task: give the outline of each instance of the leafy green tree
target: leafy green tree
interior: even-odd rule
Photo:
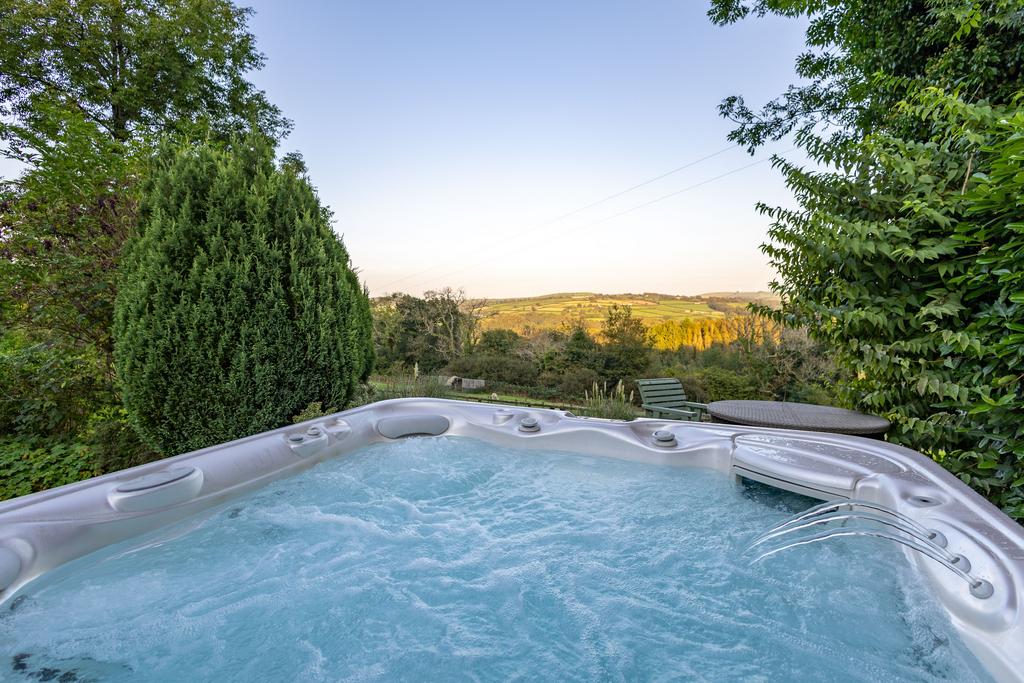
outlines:
[[[503,355],[511,355],[519,348],[522,343],[522,337],[514,331],[505,329],[496,329],[483,332],[479,341],[474,349],[475,353]]]
[[[34,164],[16,182],[0,183],[0,279],[10,299],[3,315],[9,324],[41,337],[49,344],[60,343],[72,353],[97,352],[101,373],[110,376],[112,345],[110,334],[117,265],[122,244],[137,220],[136,201],[130,186],[134,163],[121,146],[76,114],[66,114],[54,108],[47,113],[51,118],[61,117],[60,131],[33,156]]]
[[[0,289],[9,297],[0,322],[36,355],[44,345],[52,353],[80,360],[75,366],[81,374],[66,381],[86,392],[75,401],[100,407],[116,404],[111,330],[118,269],[123,243],[134,232],[138,218],[136,184],[157,135],[190,133],[222,137],[253,122],[268,136],[277,137],[287,130],[288,122],[244,76],[264,61],[245,25],[250,12],[223,0],[0,0],[0,154],[24,168],[18,178],[0,179]],[[63,404],[67,393],[47,394],[53,384],[43,371],[53,364],[41,364],[35,383],[38,395]],[[75,426],[62,423],[61,433]]]
[[[545,371],[540,377],[540,381],[546,385],[557,387],[557,396],[566,399],[582,399],[587,396],[588,392],[593,392],[595,386],[603,386],[603,380],[597,371],[589,367],[571,366],[559,372]]]
[[[264,61],[246,24],[252,10],[242,9],[225,0],[1,0],[0,5],[0,111],[6,120],[0,127],[6,154],[31,163],[36,152],[56,133],[44,110],[55,105],[77,112],[115,140],[123,141],[175,131],[193,134],[209,131],[222,135],[239,132],[252,125],[277,138],[289,126],[277,108],[243,76],[262,66]]]
[[[461,377],[485,380],[521,386],[532,386],[537,379],[539,370],[536,365],[530,361],[507,354],[493,353],[474,353],[458,359],[449,366],[449,370],[454,374]]]
[[[463,310],[466,300],[462,293],[449,289],[426,292],[423,299],[405,294],[396,294],[376,300],[374,307],[374,339],[378,356],[384,365],[402,365],[408,369],[416,365],[423,372],[434,372],[450,364],[463,355],[469,331],[473,323],[470,315]]]
[[[971,314],[962,316],[966,323],[962,330],[953,329],[943,333],[944,352],[958,355],[952,380],[968,391],[967,396],[971,406],[959,427],[962,448],[949,451],[951,465],[964,480],[984,491],[1020,520],[1024,517],[1024,385],[1024,220],[1024,111],[1018,106],[1011,112],[983,112],[984,137],[978,151],[986,157],[986,173],[975,175],[976,183],[967,194],[966,220],[958,223],[955,235],[963,250],[977,255],[961,264],[953,282],[966,292],[961,302]],[[961,109],[969,120],[978,108]],[[924,389],[934,391],[930,378]]]
[[[893,115],[912,83],[956,87],[973,99],[1006,103],[1019,89],[1024,73],[1024,53],[1020,50],[1022,31],[1019,0],[872,0],[868,2],[785,0],[713,0],[708,15],[716,24],[730,24],[752,15],[804,16],[810,21],[806,33],[807,50],[796,59],[796,74],[805,82],[789,86],[784,94],[755,110],[740,95],[729,96],[721,104],[719,113],[738,124],[728,138],[753,149],[795,132],[798,142],[814,160],[845,165],[844,150],[883,124],[905,135],[928,134],[925,126],[911,118],[893,119]],[[892,78],[898,87],[876,87],[875,78],[880,73]]]
[[[66,338],[76,346],[96,345],[103,360],[111,356],[110,328],[119,250],[137,220],[132,186],[140,170],[134,159],[145,156],[148,143],[157,134],[193,131],[229,132],[254,121],[271,137],[285,132],[288,123],[243,76],[264,62],[245,26],[250,13],[222,0],[176,0],[170,3],[141,0],[3,0],[0,4],[0,153],[25,165],[22,177],[0,183],[0,242],[4,258],[0,276],[21,306],[8,312],[12,323]]]
[[[567,335],[563,346],[557,356],[555,369],[584,368],[594,370],[600,363],[599,353],[600,348],[597,342],[581,323],[574,323]]]
[[[740,372],[713,365],[707,367],[693,368],[679,374],[679,378],[686,394],[692,400],[700,402],[710,402],[722,400],[761,400],[774,398],[759,391],[758,381],[746,372]]]
[[[369,303],[351,270],[348,254],[330,226],[329,217],[309,183],[291,168],[275,169],[272,149],[260,134],[252,134],[225,149],[213,144],[163,147],[150,172],[143,193],[141,234],[130,245],[123,264],[115,313],[115,356],[126,408],[138,432],[152,447],[165,454],[195,449],[282,425],[313,401],[339,410],[351,400],[359,379],[367,376],[372,360],[369,326]]]
[[[639,377],[649,364],[648,330],[640,319],[633,317],[631,307],[615,305],[610,306],[602,326],[601,334],[605,342],[602,351],[604,362],[603,375],[612,382],[631,381]]]
[[[33,340],[24,333],[12,331],[0,337],[0,434],[30,439],[44,434],[63,438],[72,437],[95,407],[93,400],[103,379],[96,375],[96,361],[86,354],[68,353],[66,349],[43,340]]]
[[[1019,103],[1024,84],[1024,25],[1017,0],[842,3],[807,3],[796,0],[716,1],[711,16],[729,22],[751,12],[809,16],[808,53],[798,59],[798,73],[810,80],[754,114],[738,97],[725,100],[721,111],[739,124],[730,137],[752,148],[795,131],[798,143],[820,167],[811,171],[780,160],[778,164],[799,203],[799,209],[760,206],[773,221],[765,251],[780,275],[773,287],[783,298],[782,310],[770,314],[782,323],[807,326],[814,338],[824,341],[854,379],[846,387],[849,402],[889,417],[896,423],[888,438],[931,454],[1014,516],[1024,517],[1024,453],[1020,421],[1009,416],[1022,410],[1020,359],[1019,228],[1019,164],[1014,141],[1020,136]]]

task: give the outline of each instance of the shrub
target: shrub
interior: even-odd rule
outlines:
[[[330,215],[307,180],[292,168],[275,169],[272,148],[255,133],[226,149],[207,144],[184,147],[162,146],[142,193],[140,235],[126,248],[115,309],[115,360],[126,409],[141,438],[164,455],[194,449],[283,425],[312,401],[340,409],[350,402],[359,380],[368,376],[372,360],[369,302],[351,269],[348,254],[330,227]]]
[[[883,132],[868,136],[857,148],[859,173],[847,175],[787,169],[788,183],[812,209],[813,221],[773,208],[772,244],[765,248],[784,280],[775,288],[784,297],[779,319],[809,321],[815,338],[829,345],[833,356],[852,376],[847,392],[858,408],[887,416],[893,423],[887,439],[929,454],[1016,519],[1024,519],[1024,384],[1021,367],[1024,356],[1024,240],[1021,236],[1024,142],[1024,114],[1017,103],[1006,106],[966,102],[957,95],[926,88],[899,107],[930,124],[931,139],[918,141]]]
[[[324,409],[320,401],[312,401],[297,414],[291,417],[290,422],[293,424],[297,424],[318,418],[324,417],[335,412],[329,409]],[[355,405],[363,405],[364,401],[354,400],[351,402]]]
[[[60,439],[68,436],[81,428],[97,400],[112,400],[104,391],[104,383],[97,370],[95,355],[88,350],[77,350],[52,341],[34,341],[26,335],[16,332],[9,332],[0,337],[0,433],[10,435],[36,436],[47,435]]]
[[[89,450],[92,467],[97,474],[116,471],[139,465],[159,459],[160,455],[143,442],[130,422],[127,411],[122,406],[106,406],[89,416],[84,432],[76,438]]]
[[[559,375],[548,375],[548,381],[557,385],[560,395],[567,399],[583,398],[594,385],[602,381],[598,372],[590,368],[577,367],[568,369]]]
[[[363,397],[363,403],[401,398],[418,397],[443,397],[451,393],[451,389],[439,377],[429,376],[412,376],[391,375],[375,378],[371,384],[372,394]]]
[[[478,343],[476,344],[475,351],[481,354],[504,355],[509,355],[513,353],[521,346],[523,341],[521,336],[513,330],[503,329],[494,329],[483,332]]]
[[[15,497],[75,482],[99,474],[100,470],[95,465],[88,447],[80,443],[50,440],[45,441],[17,437],[0,439],[0,500]]]
[[[534,363],[516,357],[493,354],[474,354],[456,360],[450,367],[452,373],[461,377],[485,379],[491,382],[498,382],[522,385],[529,385],[537,379],[538,371]]]
[[[884,415],[894,423],[886,438],[929,454],[1016,519],[1024,519],[1024,377],[1021,373],[1024,344],[1024,241],[1021,228],[1024,145],[1024,24],[1019,0],[908,3],[901,0],[838,3],[795,0],[713,0],[712,19],[723,24],[751,15],[807,16],[808,49],[797,59],[797,73],[807,80],[756,111],[735,95],[722,102],[720,113],[740,124],[728,137],[753,151],[764,143],[792,135],[810,163],[775,160],[796,200],[783,206],[759,206],[772,220],[764,250],[779,277],[772,287],[782,300],[781,310],[770,312],[778,323],[805,325],[851,377],[843,397],[859,408]]]
[[[691,371],[680,376],[680,381],[689,399],[700,402],[709,402],[721,400],[752,400],[770,398],[761,394],[754,379],[748,375],[717,367],[712,366]]]

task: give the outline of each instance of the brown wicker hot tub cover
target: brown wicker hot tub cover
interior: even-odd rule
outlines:
[[[890,422],[884,418],[841,408],[789,402],[745,400],[728,400],[710,403],[708,407],[709,414],[718,421],[744,425],[818,431],[852,435],[875,436],[884,434],[890,428]]]

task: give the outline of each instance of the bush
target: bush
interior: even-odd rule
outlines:
[[[115,359],[127,413],[143,440],[164,455],[200,448],[283,425],[312,401],[338,410],[350,402],[360,379],[368,377],[372,362],[369,302],[350,266],[348,254],[330,227],[329,212],[321,206],[313,188],[294,168],[275,169],[271,147],[255,134],[225,150],[208,144],[176,148],[165,144],[154,163],[142,195],[140,236],[126,247],[115,308]]]
[[[592,388],[596,384],[602,381],[601,377],[597,371],[589,368],[572,367],[559,374],[549,373],[544,373],[540,379],[543,383],[556,385],[561,396],[566,399],[576,399],[583,398]]]
[[[851,376],[846,392],[858,408],[886,416],[894,423],[886,438],[932,456],[1013,517],[1024,520],[1024,383],[1021,371],[1024,354],[1024,238],[1021,233],[1024,186],[1024,118],[1017,99],[1010,106],[967,102],[956,95],[927,87],[901,104],[899,109],[929,123],[930,140],[907,139],[884,131],[871,135],[856,146],[858,174],[805,172],[789,166],[786,179],[806,205],[813,206],[813,221],[795,217],[787,210],[773,210],[772,245],[766,248],[783,280],[776,288],[783,297],[783,310],[774,313],[778,319],[805,321]]]
[[[753,400],[769,398],[761,394],[754,379],[748,375],[717,367],[707,367],[688,372],[678,377],[689,399],[698,402],[709,402],[721,400]]]
[[[131,424],[126,410],[119,406],[107,406],[89,416],[84,432],[77,439],[89,450],[92,467],[98,474],[116,471],[140,465],[161,458],[160,454],[155,452],[141,440]]]
[[[312,401],[297,414],[291,417],[290,422],[293,424],[297,424],[332,414],[335,411],[325,410],[319,401]],[[361,405],[366,402],[356,399],[351,402],[355,405]]]
[[[1,438],[0,443],[0,500],[15,497],[75,482],[101,473],[94,463],[92,455],[85,444],[73,442],[36,440],[25,438]]]
[[[97,401],[112,400],[105,390],[104,382],[97,371],[96,358],[86,350],[76,350],[52,341],[36,342],[24,335],[14,331],[0,336],[0,434],[35,437],[46,435],[59,439],[66,438],[82,427]]]
[[[475,351],[480,354],[505,355],[509,355],[513,353],[521,346],[523,341],[521,336],[513,330],[503,329],[497,329],[484,331],[475,347]]]
[[[456,360],[450,367],[452,373],[461,377],[480,379],[484,379],[490,382],[498,382],[521,385],[530,385],[537,379],[538,371],[535,363],[515,357],[492,354],[474,354]]]

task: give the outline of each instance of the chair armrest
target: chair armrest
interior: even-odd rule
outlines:
[[[688,421],[692,421],[693,418],[700,418],[700,413],[696,411],[678,409],[646,404],[642,404],[642,408],[654,413],[661,413],[672,416],[673,415],[678,416]]]

